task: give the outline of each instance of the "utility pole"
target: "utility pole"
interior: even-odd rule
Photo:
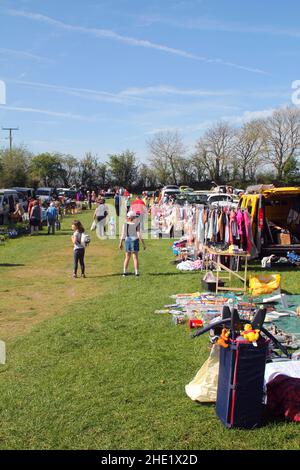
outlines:
[[[12,150],[12,144],[13,142],[12,131],[17,131],[20,129],[18,128],[3,128],[2,126],[2,130],[9,131],[10,148],[10,153]]]

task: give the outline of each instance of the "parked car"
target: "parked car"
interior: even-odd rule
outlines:
[[[162,190],[163,191],[173,191],[177,192],[178,190],[180,193],[180,189],[179,186],[175,185],[167,185],[163,187]]]
[[[233,207],[237,207],[239,201],[234,201],[234,197],[229,194],[222,193],[218,194],[213,192],[201,191],[196,191],[192,193],[184,192],[177,196],[176,197],[176,202],[183,204],[186,200],[190,204],[211,205],[217,207],[223,207],[228,206]]]
[[[21,204],[25,212],[27,212],[28,206],[28,202],[29,198],[31,198],[35,197],[35,191],[33,188],[19,187],[14,187],[10,189],[12,189],[17,191],[19,197],[19,201]]]
[[[163,199],[166,195],[171,196],[175,196],[181,193],[180,192],[179,186],[173,185],[168,185],[164,187],[163,186],[161,193],[161,200],[163,200]]]
[[[36,197],[42,201],[42,202],[46,201],[48,202],[52,200],[53,198],[57,196],[57,192],[56,192],[55,188],[41,187],[36,190]]]
[[[114,198],[115,194],[115,192],[111,190],[107,190],[104,194],[104,196],[107,200],[108,199]]]
[[[186,192],[186,191],[190,192],[194,192],[194,189],[189,187],[190,186],[180,186],[179,188],[180,192]]]
[[[191,193],[187,193],[183,192],[175,196],[175,200],[177,204],[181,205],[188,204],[206,204],[207,198],[206,194],[198,194],[195,192]]]
[[[238,201],[234,201],[233,195],[222,193],[216,194],[218,193],[214,193],[207,196],[207,203],[208,205],[212,205],[218,207],[224,207],[229,205],[232,207],[237,207],[238,205]]]
[[[76,199],[76,197],[77,191],[72,189],[66,188],[57,188],[57,192],[58,196],[61,196],[72,199]]]
[[[35,190],[33,188],[19,187],[13,187],[12,189],[16,190],[17,192],[22,193],[25,197],[26,198],[33,198],[35,195]]]
[[[293,251],[300,254],[300,187],[287,187],[277,188],[273,185],[260,185],[247,188],[246,193],[241,196],[239,206],[242,210],[247,208],[251,216],[253,237],[259,256],[275,255],[286,256],[288,251]]]
[[[14,212],[16,204],[19,202],[19,197],[17,191],[12,189],[0,189],[0,225],[2,225],[6,222],[8,221],[8,217],[11,212]]]

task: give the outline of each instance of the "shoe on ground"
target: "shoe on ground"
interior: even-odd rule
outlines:
[[[127,277],[128,275],[128,273],[123,273],[122,275],[123,277]]]
[[[77,274],[73,274],[73,278],[78,278]]]

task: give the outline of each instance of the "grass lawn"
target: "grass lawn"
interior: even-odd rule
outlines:
[[[226,430],[216,417],[214,405],[197,405],[186,396],[184,387],[193,377],[209,354],[207,337],[190,340],[186,325],[174,326],[169,316],[155,315],[154,311],[171,302],[169,295],[180,292],[199,291],[201,275],[178,272],[172,262],[171,240],[146,240],[147,250],[141,253],[141,276],[124,278],[119,275],[122,269],[123,253],[119,253],[117,240],[99,241],[94,234],[86,255],[87,279],[72,279],[72,247],[70,243],[70,218],[65,218],[61,232],[54,237],[48,236],[27,237],[10,241],[0,249],[0,338],[7,341],[7,364],[0,367],[0,449],[295,449],[299,448],[300,436],[299,426],[288,422],[272,423],[255,431]],[[283,271],[283,288],[292,293],[298,293],[300,272]],[[78,217],[89,228],[92,213],[86,212]]]

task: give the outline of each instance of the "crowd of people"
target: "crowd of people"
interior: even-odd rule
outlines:
[[[99,238],[103,239],[109,236],[115,236],[117,232],[116,227],[122,211],[126,215],[125,222],[121,228],[119,249],[125,248],[125,256],[122,275],[127,277],[130,260],[133,259],[135,277],[139,275],[139,256],[140,242],[145,250],[146,246],[142,236],[145,226],[145,221],[152,206],[160,202],[172,204],[172,198],[162,201],[159,190],[151,193],[144,191],[141,196],[133,196],[126,188],[118,187],[110,190],[89,191],[79,190],[71,196],[57,195],[50,200],[32,197],[28,197],[26,201],[18,202],[10,216],[10,221],[14,223],[27,223],[30,228],[30,236],[37,234],[42,229],[43,225],[47,225],[47,233],[52,236],[60,227],[63,216],[67,214],[75,215],[79,214],[84,206],[90,210],[94,209],[92,229],[96,230]],[[80,220],[74,220],[71,227],[73,232],[72,239],[74,255],[73,277],[77,279],[78,265],[81,269],[81,277],[85,278],[85,265],[84,260],[86,244],[82,241],[85,230]],[[115,214],[109,217],[109,209],[105,199],[106,195],[114,198]],[[106,232],[109,227],[109,233]]]

